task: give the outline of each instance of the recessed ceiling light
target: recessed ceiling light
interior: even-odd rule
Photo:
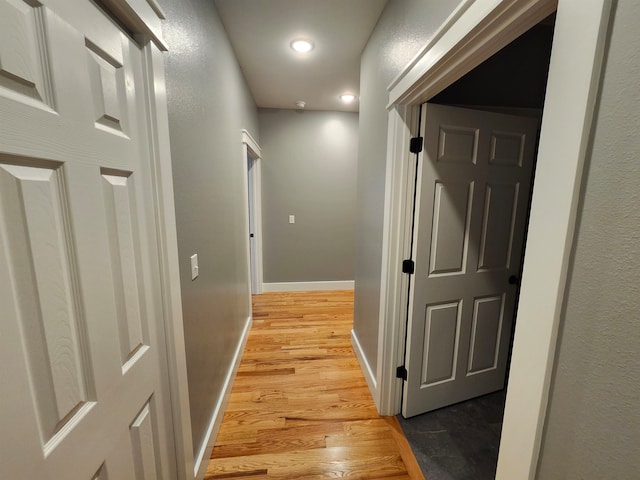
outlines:
[[[292,41],[290,45],[292,49],[298,52],[302,53],[306,53],[314,49],[314,45],[311,41],[303,39],[297,39]]]
[[[345,103],[352,103],[355,99],[356,98],[355,95],[348,93],[347,93],[340,95],[340,97],[341,101]]]

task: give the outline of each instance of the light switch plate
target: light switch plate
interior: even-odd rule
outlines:
[[[198,277],[199,273],[198,258],[198,256],[199,255],[195,254],[190,257],[191,273],[191,279],[194,280]]]
[[[295,222],[295,215],[289,215],[289,222],[290,224],[294,224]]]

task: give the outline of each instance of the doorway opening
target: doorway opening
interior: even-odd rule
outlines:
[[[251,294],[261,294],[263,290],[263,267],[262,244],[262,216],[261,171],[262,167],[261,158],[261,150],[258,144],[247,131],[243,130],[242,134],[243,140],[243,160],[246,166],[247,204],[247,252],[248,266],[251,289]]]
[[[425,125],[425,152],[421,153],[407,183],[420,190],[421,180],[426,188],[413,197],[411,226],[418,214],[430,226],[418,225],[412,235],[411,259],[431,264],[422,266],[430,279],[416,283],[421,266],[416,263],[416,274],[409,277],[407,322],[404,363],[410,374],[403,388],[402,414],[410,419],[399,418],[427,478],[462,478],[493,479],[495,475],[504,405],[506,375],[510,358],[517,299],[517,284],[521,272],[530,204],[530,195],[553,38],[555,12],[430,100],[422,109],[421,125]],[[463,165],[446,166],[444,139],[449,126],[448,141],[453,152],[475,155],[484,148],[485,159],[473,157],[471,170]],[[500,135],[515,147],[514,165],[492,160],[497,158]],[[469,277],[475,277],[476,288],[492,290],[492,295],[480,295],[478,300],[462,299]],[[456,230],[462,235],[460,244],[450,240],[445,248],[436,248],[437,236],[436,223],[450,237]],[[506,131],[517,128],[527,128],[527,154],[523,134],[521,148],[512,141],[516,136],[505,137]],[[446,184],[458,175],[484,175],[490,176],[472,184]],[[460,129],[453,124],[455,120],[478,127],[461,136],[456,146],[452,143]],[[418,295],[421,288],[427,288],[435,308],[424,308]],[[460,261],[458,274],[447,263]],[[421,248],[427,248],[427,258],[415,255]],[[447,202],[453,219],[446,225]],[[468,277],[443,287],[443,283],[463,276]],[[522,158],[531,156],[523,171]],[[433,125],[444,114],[444,124]],[[436,250],[442,251],[440,261],[436,257]],[[452,162],[464,162],[461,156]],[[448,301],[459,297],[459,303]]]
[[[490,5],[464,1],[415,59],[390,85],[388,128],[390,140],[385,204],[379,348],[375,378],[366,378],[376,395],[376,404],[381,413],[396,414],[400,411],[402,382],[395,376],[403,358],[399,353],[404,340],[403,309],[406,305],[402,290],[406,277],[398,267],[406,256],[406,187],[408,150],[419,105],[437,94],[527,30],[557,10],[553,44],[537,158],[536,185],[532,199],[518,311],[518,326],[515,332],[496,479],[533,478],[536,473],[554,364],[558,330],[567,286],[567,276],[575,231],[582,177],[598,92],[612,5],[609,0],[591,0],[579,5],[563,0],[513,0]]]

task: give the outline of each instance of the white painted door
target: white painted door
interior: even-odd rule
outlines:
[[[538,125],[537,119],[429,104],[422,106],[424,153],[419,161],[413,245],[415,272],[411,282],[406,352],[407,379],[404,383],[403,416],[408,417],[498,390],[504,386],[518,285],[509,283],[510,277],[519,277]]]
[[[258,292],[257,257],[255,231],[255,218],[254,199],[255,193],[253,187],[255,181],[254,178],[254,168],[257,160],[247,153],[247,159],[248,199],[248,215],[249,225],[250,267],[251,289],[251,294],[257,294]]]
[[[166,367],[151,179],[143,62],[140,49],[89,1],[47,0],[0,0],[0,467],[0,479],[131,480],[176,479],[176,469]]]

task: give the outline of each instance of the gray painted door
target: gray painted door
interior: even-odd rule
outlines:
[[[142,51],[91,3],[56,0],[0,0],[0,406],[0,478],[6,479],[123,480],[175,479],[176,474],[159,284]]]
[[[525,230],[538,123],[535,119],[438,105],[424,104],[422,111],[425,152],[419,161],[413,246],[415,269],[411,287],[406,352],[407,379],[404,383],[402,415],[408,417],[501,389],[504,385],[517,291],[517,285],[509,283],[510,276],[519,276]]]

